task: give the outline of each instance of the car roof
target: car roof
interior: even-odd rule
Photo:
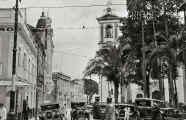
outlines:
[[[148,101],[155,101],[162,102],[164,101],[156,99],[146,98],[136,98],[135,101],[139,101],[143,100]]]
[[[119,103],[121,104],[115,104],[116,107],[117,105],[120,106],[129,106],[133,107],[135,105],[131,104],[125,104]]]
[[[148,108],[149,109],[153,107],[143,106],[136,106],[139,108]]]
[[[166,110],[176,110],[176,108],[161,108],[159,109]]]

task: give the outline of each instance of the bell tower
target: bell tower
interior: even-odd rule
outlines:
[[[113,13],[113,9],[111,8],[111,4],[109,1],[106,9],[105,12],[105,14],[104,15],[98,18],[97,19],[98,22],[100,26],[100,40],[99,44],[103,44],[108,41],[114,41],[118,38],[119,26],[120,23],[122,18],[117,16],[118,15],[114,15]]]

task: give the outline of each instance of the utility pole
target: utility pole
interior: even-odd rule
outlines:
[[[144,37],[144,26],[143,13],[142,13],[141,17],[141,21],[142,35],[142,77],[144,81],[144,97],[148,97],[148,95],[147,91],[148,93],[147,88],[147,83],[146,76],[146,72],[145,67],[146,69],[145,60],[145,53],[144,48],[145,44]]]
[[[16,0],[15,11],[15,15],[14,30],[14,36],[13,47],[13,51],[12,66],[12,90],[10,92],[10,108],[7,118],[7,120],[16,120],[15,105],[15,89],[16,73],[16,60],[17,44],[17,39],[18,23],[18,9],[19,11],[18,6],[19,8],[18,3],[19,5],[18,0]]]

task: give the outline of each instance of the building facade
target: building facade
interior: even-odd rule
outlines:
[[[71,103],[71,88],[70,90],[71,86],[71,77],[63,73],[58,72],[54,72],[52,76],[52,77],[54,84],[54,90],[53,95],[54,93],[55,102],[60,104],[60,106],[62,106],[66,105],[66,107],[70,107]]]
[[[27,25],[24,21],[23,16],[19,10],[18,18],[19,16],[18,27],[17,50],[17,52],[16,75],[15,85],[16,89],[16,111],[18,112],[22,112],[23,108],[23,101],[26,100],[30,109],[34,109],[36,101],[35,97],[36,93],[36,88],[37,66],[37,52],[36,43]],[[12,88],[12,60],[14,32],[14,10],[12,9],[0,9],[0,62],[0,90],[5,92],[0,92],[0,102],[5,104],[5,105],[8,111],[9,109],[10,98],[10,94],[9,92]]]
[[[86,102],[86,97],[84,93],[84,83],[83,81],[78,79],[73,80],[72,81],[70,76],[60,72],[54,72],[52,76],[52,78],[54,82],[54,89],[52,93],[55,99],[54,98],[54,102],[59,103],[61,107],[62,106],[64,107],[65,105],[68,109],[69,108],[71,107],[71,103],[74,102]]]
[[[23,105],[25,100],[28,104],[28,106],[33,114],[38,102],[38,106],[44,102],[47,91],[48,86],[52,86],[52,63],[53,49],[54,47],[52,39],[53,34],[53,30],[51,27],[51,19],[42,13],[42,15],[37,24],[36,27],[30,26],[32,25],[27,24],[25,20],[26,16],[19,11],[18,14],[18,31],[16,59],[16,73],[15,86],[16,90],[15,101],[15,109],[17,113],[23,112]],[[12,90],[12,64],[14,33],[14,15],[15,17],[14,9],[0,9],[0,90],[5,92],[0,92],[0,103],[4,103],[9,112],[10,102],[10,90]]]
[[[37,80],[38,100],[38,105],[43,104],[46,100],[47,93],[51,92],[52,86],[53,88],[52,73],[52,62],[53,52],[54,46],[52,36],[53,38],[53,30],[51,26],[52,21],[50,17],[45,15],[45,14],[43,11],[42,14],[38,20],[36,26],[37,27],[29,26],[31,30],[37,44],[37,65],[38,63],[37,72]]]
[[[71,102],[87,102],[87,98],[84,91],[84,81],[81,79],[75,79],[71,81],[71,99],[72,97]]]

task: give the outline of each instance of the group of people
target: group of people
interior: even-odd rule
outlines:
[[[29,109],[28,105],[26,101],[23,101],[23,109],[21,115],[21,117],[17,119],[25,120],[28,120],[29,118]],[[0,103],[0,120],[7,120],[7,111],[5,105],[2,103]],[[17,117],[19,117],[18,115]]]

